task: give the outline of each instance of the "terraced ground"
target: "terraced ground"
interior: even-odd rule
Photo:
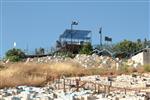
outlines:
[[[32,62],[24,63],[26,62],[14,63],[10,63],[3,65],[1,65],[0,70],[0,88],[8,87],[21,86],[19,85],[37,86],[42,86],[50,82],[55,79],[59,78],[63,76],[68,77],[80,76],[95,75],[100,75],[105,76],[112,75],[129,74],[134,72],[143,73],[147,71],[148,70],[144,67],[140,67],[136,69],[132,67],[123,67],[118,70],[111,68],[96,68],[98,67],[86,68],[83,67],[79,64],[74,62],[64,61],[65,62],[60,62],[54,63],[56,62],[46,63],[38,63]],[[149,69],[149,66],[148,67]]]

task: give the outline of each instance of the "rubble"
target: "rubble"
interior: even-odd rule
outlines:
[[[65,61],[69,62],[67,61],[71,62],[75,62],[79,64],[83,67],[86,68],[90,68],[94,67],[103,68],[103,67],[108,68],[114,68],[119,69],[119,67],[123,66],[121,65],[126,65],[136,68],[141,66],[141,64],[139,63],[137,63],[131,59],[126,60],[118,59],[120,58],[115,58],[107,56],[100,56],[96,54],[89,55],[83,54],[78,54],[73,58],[71,58],[63,56],[55,55],[51,56],[41,57],[27,58],[25,62],[24,62],[25,64],[30,62],[41,63],[48,63],[55,62],[53,63],[62,62],[67,62]],[[10,62],[8,61],[10,60],[8,60],[4,62],[5,64]]]
[[[111,77],[105,77],[97,75],[80,77],[70,77],[63,79],[57,79],[51,84],[44,87],[39,87],[23,86],[19,86],[15,88],[10,88],[0,89],[0,100],[149,100],[150,96],[150,88],[145,86],[148,83],[150,83],[150,75],[148,74],[144,74],[142,75],[122,75],[110,78]],[[101,84],[100,90],[100,92],[98,87],[95,88],[96,85],[93,84]],[[112,86],[110,87],[110,91],[106,90],[105,91],[105,86]],[[80,82],[79,82],[78,86],[75,80],[77,80],[78,78]],[[73,86],[74,84],[74,87],[70,88],[71,84]],[[78,87],[79,84],[79,90],[75,89]],[[110,85],[110,80],[113,83]],[[86,82],[86,84],[83,84],[83,82]],[[81,81],[82,85],[80,83]],[[64,89],[64,87],[65,88],[65,92]],[[104,90],[103,88],[104,85]],[[65,87],[64,86],[65,83]]]
[[[90,55],[78,54],[73,58],[58,56],[53,55],[55,56],[51,56],[36,58],[28,58],[25,63],[31,62],[42,63],[57,62],[55,63],[59,62],[72,61],[78,63],[83,67],[87,68],[94,67],[100,67],[98,68],[103,67],[107,67],[109,68],[114,67],[118,64],[119,67],[119,63],[117,63],[121,60],[116,59],[116,60],[111,57],[103,56],[99,56],[95,54]]]

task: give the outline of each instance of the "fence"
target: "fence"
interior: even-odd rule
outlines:
[[[79,79],[81,78],[73,79],[67,79],[63,78],[65,79],[58,79],[54,80],[55,86],[55,88],[59,90],[59,89],[63,89],[63,90],[65,93],[68,89],[68,91],[72,89],[72,92],[79,91],[80,88],[87,90],[91,90],[95,92],[92,93],[105,93],[110,94],[108,93],[118,90],[116,91],[124,92],[125,95],[128,92],[132,92],[130,91],[134,92],[141,93],[146,93],[150,94],[150,92],[146,91],[149,89],[150,89],[150,88],[144,87],[146,88],[133,88],[127,87],[129,88],[120,87],[116,87],[112,86],[112,82],[114,81],[109,81],[109,84],[104,84],[91,81],[84,81]]]

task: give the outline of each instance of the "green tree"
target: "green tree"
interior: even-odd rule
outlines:
[[[123,52],[127,54],[131,54],[138,51],[138,50],[142,49],[142,44],[140,40],[137,40],[137,42],[129,41],[130,40],[125,40],[121,42],[117,44],[116,44],[114,48],[116,49],[114,50],[117,50],[121,52]]]
[[[136,47],[136,51],[138,51],[143,48],[143,45],[141,39],[137,39]]]
[[[137,43],[140,44],[141,43],[141,39],[137,39]]]
[[[15,48],[8,50],[6,53],[6,59],[8,59],[13,62],[21,61],[21,60],[25,58],[25,53],[20,49]]]
[[[80,54],[87,54],[87,55],[91,54],[93,49],[91,43],[87,43],[85,44],[84,44],[80,50]]]

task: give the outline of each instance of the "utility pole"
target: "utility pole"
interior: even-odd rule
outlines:
[[[100,39],[100,48],[102,48],[102,26],[99,31]]]

